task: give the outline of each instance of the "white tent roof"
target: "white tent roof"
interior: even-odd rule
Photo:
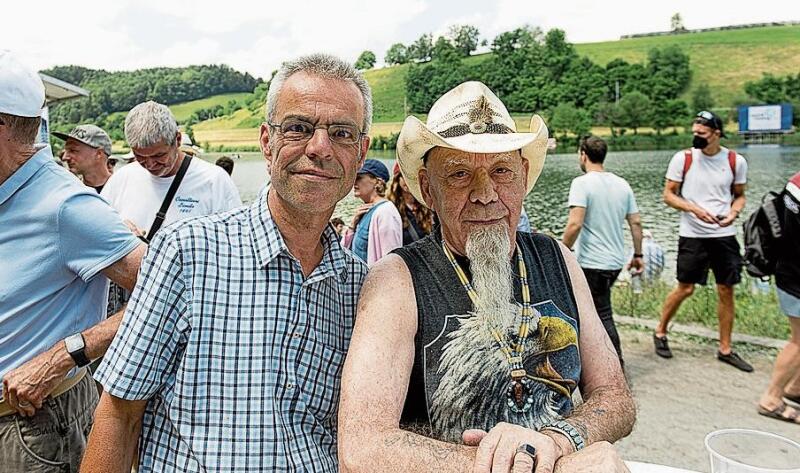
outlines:
[[[47,105],[49,106],[62,101],[80,97],[89,96],[90,92],[85,89],[53,77],[40,73],[40,76],[45,86],[46,98]]]

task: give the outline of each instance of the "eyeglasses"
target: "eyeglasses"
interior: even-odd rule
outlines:
[[[304,120],[293,118],[287,118],[281,124],[267,123],[270,127],[277,128],[285,142],[302,143],[309,141],[317,129],[326,129],[330,140],[334,143],[344,145],[350,145],[358,143],[364,134],[356,126],[343,124],[315,125]]]
[[[698,117],[702,118],[706,120],[712,121],[714,120],[714,116],[711,112],[707,111],[701,111],[697,113],[696,117]]]

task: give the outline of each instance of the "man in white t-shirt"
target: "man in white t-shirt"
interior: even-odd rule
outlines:
[[[149,230],[186,153],[180,150],[181,136],[174,117],[167,107],[149,100],[131,109],[125,120],[125,135],[135,157],[135,161],[119,169],[109,180],[101,193],[119,212],[137,234],[152,239],[153,235],[145,235]],[[206,215],[226,211],[242,205],[238,191],[229,175],[223,169],[195,157],[190,163],[185,175],[167,211],[163,226],[185,218]]]
[[[713,270],[719,298],[718,309],[720,340],[717,359],[749,373],[754,369],[731,349],[731,338],[734,316],[734,285],[740,281],[742,260],[733,223],[745,206],[745,189],[747,173],[747,163],[741,155],[720,146],[720,137],[725,137],[721,119],[710,111],[700,111],[693,121],[692,130],[694,136],[692,149],[676,153],[670,162],[666,175],[664,203],[681,211],[677,268],[678,284],[666,298],[659,323],[654,334],[655,351],[660,357],[671,358],[672,354],[667,342],[668,325],[683,301],[693,293],[695,283],[705,285],[709,268]]]
[[[642,247],[642,229],[640,216],[632,189],[624,179],[604,169],[604,162],[607,152],[607,143],[598,137],[590,137],[580,142],[579,149],[580,168],[585,174],[574,179],[571,183],[568,202],[570,209],[567,225],[562,241],[569,249],[576,243],[576,256],[587,280],[597,312],[622,362],[622,354],[619,336],[613,320],[613,312],[611,304],[611,289],[626,261],[623,233],[623,221],[627,219],[633,240],[634,254],[628,266],[638,273],[643,270]]]

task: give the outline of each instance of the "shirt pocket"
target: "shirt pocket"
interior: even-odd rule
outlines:
[[[298,368],[298,386],[302,402],[307,406],[308,410],[327,430],[331,431],[335,429],[337,418],[341,376],[346,353],[342,351],[311,338],[302,353]]]

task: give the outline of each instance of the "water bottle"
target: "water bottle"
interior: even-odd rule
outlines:
[[[640,294],[643,292],[642,283],[642,272],[635,272],[635,270],[631,270],[631,286],[633,294]]]

